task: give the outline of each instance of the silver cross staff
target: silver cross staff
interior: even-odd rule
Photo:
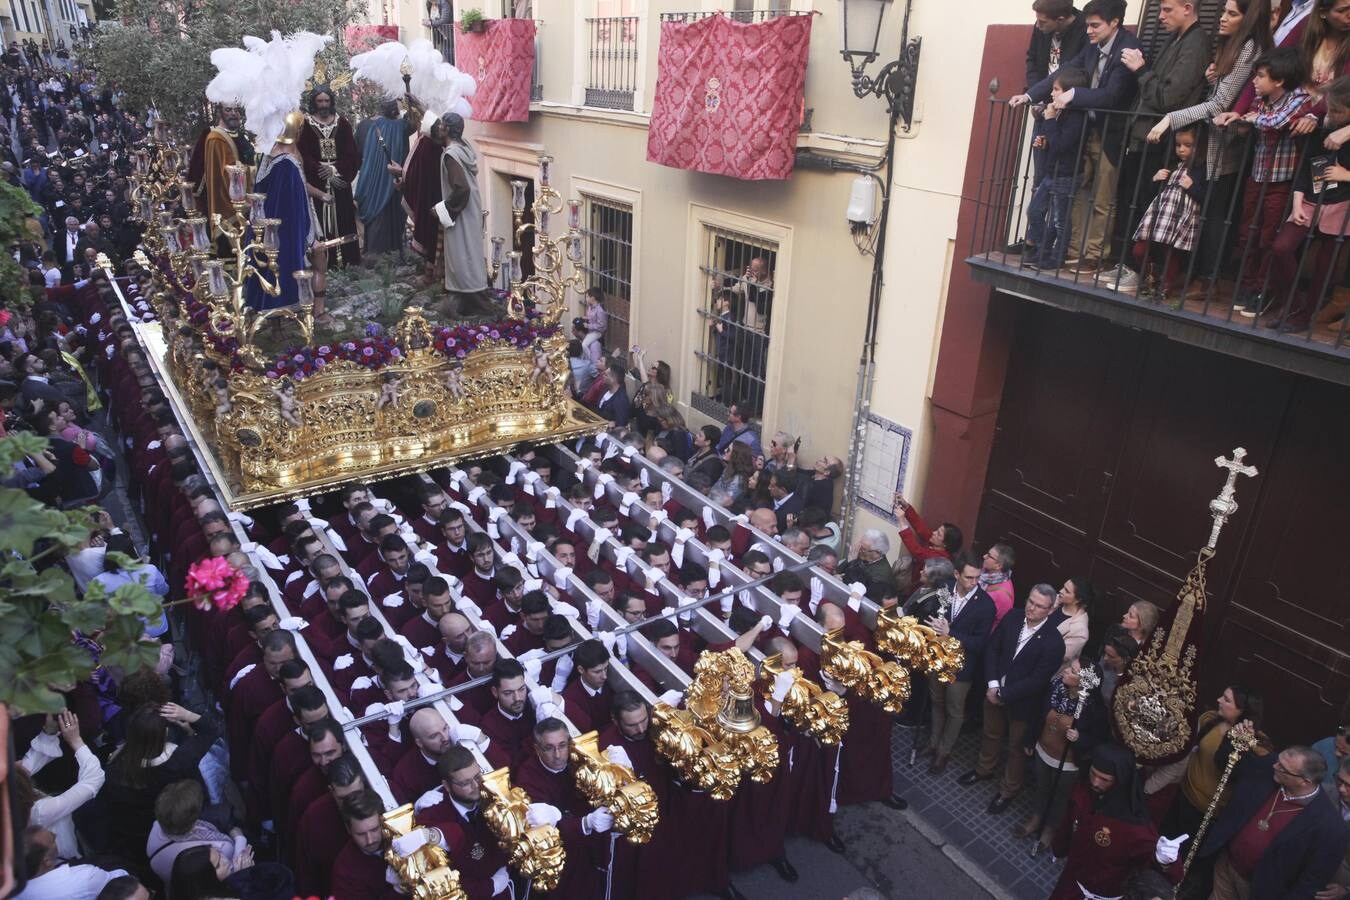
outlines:
[[[1247,453],[1246,448],[1238,447],[1233,452],[1233,459],[1227,459],[1222,456],[1215,458],[1215,466],[1229,470],[1227,480],[1220,493],[1209,505],[1214,522],[1208,544],[1210,550],[1215,549],[1220,532],[1228,520],[1239,508],[1235,498],[1236,479],[1238,475],[1255,476],[1259,473],[1257,467],[1242,465]]]

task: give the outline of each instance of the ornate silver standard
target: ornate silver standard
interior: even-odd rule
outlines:
[[[1174,758],[1189,747],[1194,728],[1195,685],[1193,675],[1197,654],[1196,645],[1188,640],[1193,624],[1198,627],[1206,602],[1205,568],[1214,553],[1221,530],[1239,507],[1235,499],[1237,476],[1257,476],[1257,468],[1242,464],[1248,451],[1238,446],[1231,459],[1216,457],[1214,465],[1228,470],[1227,479],[1218,496],[1208,506],[1214,521],[1207,545],[1200,549],[1197,562],[1178,593],[1174,619],[1168,628],[1159,628],[1130,668],[1129,678],[1116,692],[1113,703],[1113,716],[1118,733],[1141,762],[1158,763]]]

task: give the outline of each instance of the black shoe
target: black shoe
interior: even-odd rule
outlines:
[[[1026,245],[1023,239],[1005,246],[1004,252],[1010,255],[1019,255],[1024,253],[1026,249]]]
[[[901,810],[907,809],[909,804],[904,798],[897,794],[893,794],[888,798],[882,801],[886,805],[892,809]]]
[[[846,849],[844,842],[836,835],[832,835],[830,839],[825,842],[824,846],[828,849],[838,854],[843,854]]]
[[[772,861],[771,865],[783,880],[789,883],[796,883],[799,878],[798,873],[786,856],[784,856]]]
[[[725,891],[720,895],[723,900],[748,900],[744,894],[737,889],[734,885],[729,882]]]
[[[988,780],[992,778],[994,774],[982,775],[975,770],[970,770],[958,777],[957,783],[963,786],[971,786],[981,781]]]
[[[1012,801],[1013,798],[996,795],[989,804],[986,810],[990,815],[999,815],[1006,811]]]
[[[1249,293],[1242,302],[1241,307],[1234,306],[1244,318],[1257,318],[1267,312],[1273,305],[1273,297],[1263,293]]]

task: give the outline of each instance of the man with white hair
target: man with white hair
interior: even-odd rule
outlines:
[[[72,283],[74,279],[74,264],[80,259],[77,250],[82,237],[79,220],[74,216],[67,216],[65,220],[65,230],[54,236],[52,248],[55,254],[62,273],[62,279],[64,283]]]
[[[847,583],[860,582],[865,585],[867,597],[879,603],[886,590],[894,586],[894,576],[887,558],[890,548],[890,541],[884,533],[877,529],[867,529],[856,544],[852,559],[840,566],[840,577]]]

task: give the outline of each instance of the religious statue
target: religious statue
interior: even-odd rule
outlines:
[[[463,401],[465,394],[463,383],[463,364],[456,360],[444,377],[444,385],[447,391],[458,401]]]
[[[442,154],[440,172],[441,202],[434,206],[442,228],[445,265],[445,286],[458,306],[460,315],[495,315],[499,312],[488,297],[489,280],[484,250],[483,214],[478,181],[478,161],[475,149],[463,138],[464,119],[456,113],[447,113],[441,118],[446,131],[446,145]]]
[[[441,226],[433,208],[441,194],[439,181],[438,160],[447,142],[446,128],[438,117],[432,121],[429,132],[424,130],[415,135],[413,146],[402,168],[399,186],[402,195],[404,209],[412,223],[410,247],[427,262],[428,281],[435,280],[435,266],[441,233]]]
[[[534,366],[531,376],[531,382],[538,387],[547,383],[550,375],[550,358],[541,340],[535,340],[533,347],[533,356]]]
[[[299,413],[300,409],[299,403],[295,395],[295,387],[289,378],[283,378],[272,390],[278,401],[278,409],[280,417],[288,424],[299,428],[302,424]]]
[[[381,103],[379,115],[364,120],[357,126],[356,139],[362,155],[355,196],[359,217],[364,225],[365,243],[364,253],[369,257],[396,251],[402,252],[406,220],[400,197],[395,190],[395,177],[402,172],[400,161],[407,157],[410,124],[401,118],[397,100],[386,100]]]
[[[315,86],[309,97],[309,112],[299,143],[307,183],[317,203],[322,239],[344,238],[343,242],[329,251],[329,265],[360,262],[360,247],[356,237],[356,211],[352,188],[361,161],[350,120],[336,112],[336,97],[333,85],[321,83]],[[315,292],[322,292],[323,284],[316,279]]]
[[[264,310],[294,305],[298,302],[298,289],[294,273],[307,267],[307,253],[321,232],[304,177],[297,141],[305,121],[302,113],[296,110],[286,116],[284,129],[259,166],[255,190],[265,194],[264,209],[267,217],[279,219],[279,248],[276,254],[276,280],[280,288],[279,294],[272,296],[265,292],[256,278],[247,282],[248,301],[255,309]],[[315,323],[332,324],[332,318],[323,309],[323,295],[316,290],[314,304]],[[319,252],[314,261],[316,270],[321,270],[327,255]]]
[[[212,389],[216,402],[216,414],[217,418],[221,418],[228,414],[232,408],[228,386],[228,381],[223,377],[218,376],[212,384]]]
[[[376,403],[376,409],[382,409],[387,406],[398,408],[398,395],[406,379],[392,372],[386,372],[383,376],[380,394]]]
[[[256,156],[254,148],[243,128],[243,110],[236,103],[222,103],[217,105],[216,124],[201,133],[190,159],[187,176],[198,199],[198,205],[214,235],[214,216],[218,214],[227,219],[233,215],[233,208],[230,202],[226,166],[234,164],[254,165]]]

